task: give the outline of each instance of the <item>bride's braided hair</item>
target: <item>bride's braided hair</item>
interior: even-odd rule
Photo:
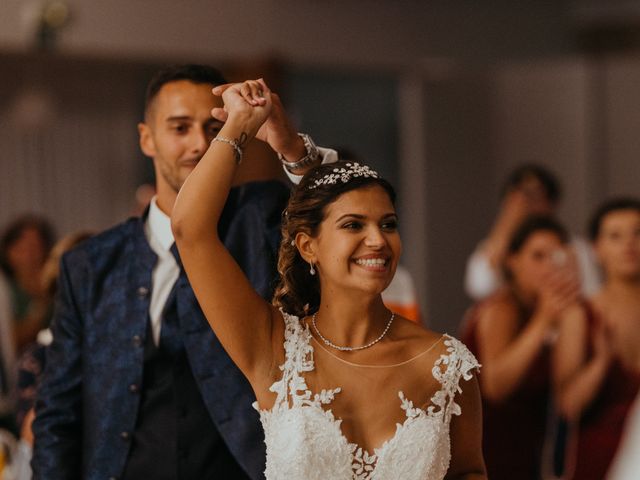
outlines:
[[[326,208],[344,193],[361,188],[378,185],[386,191],[392,203],[395,203],[395,192],[392,186],[385,180],[376,176],[366,175],[342,177],[333,173],[342,169],[353,172],[354,163],[340,161],[332,164],[321,165],[309,171],[292,191],[287,208],[283,214],[281,231],[282,235],[278,258],[279,282],[273,297],[273,304],[292,314],[300,317],[317,312],[320,300],[320,287],[318,275],[313,276],[309,272],[310,266],[300,255],[294,241],[297,234],[303,232],[316,237],[320,226],[326,215]],[[335,176],[335,182],[330,178]],[[359,166],[357,168],[367,169]]]

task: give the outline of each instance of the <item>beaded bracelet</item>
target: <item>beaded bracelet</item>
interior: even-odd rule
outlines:
[[[229,139],[221,136],[217,136],[212,140],[229,144],[234,150],[234,155],[237,166],[241,163],[243,155],[243,151],[238,141]]]

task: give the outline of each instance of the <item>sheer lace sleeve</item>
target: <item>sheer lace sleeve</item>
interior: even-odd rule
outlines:
[[[442,389],[433,397],[433,403],[441,410],[445,412],[445,416],[449,419],[451,415],[461,415],[461,409],[455,400],[456,394],[462,393],[461,379],[467,381],[471,379],[474,371],[479,370],[480,365],[475,357],[461,341],[447,335],[444,343],[446,347],[446,353],[442,354],[439,359],[435,362],[433,369],[433,376],[442,384]]]

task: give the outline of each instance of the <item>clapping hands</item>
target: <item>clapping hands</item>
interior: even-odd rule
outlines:
[[[572,252],[568,253],[563,250],[557,252],[556,267],[544,278],[544,284],[541,289],[537,310],[546,321],[555,324],[565,310],[579,302],[580,298],[580,282],[579,273],[575,257]]]

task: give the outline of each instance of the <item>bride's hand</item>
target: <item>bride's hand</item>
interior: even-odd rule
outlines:
[[[269,116],[272,108],[272,102],[270,90],[262,79],[250,80],[240,83],[235,83],[222,85],[215,87],[212,91],[214,95],[222,96],[224,104],[223,108],[216,107],[211,112],[213,117],[219,119],[224,119],[225,123],[229,122],[234,123],[238,122],[243,126],[243,130],[252,137],[254,136]]]

